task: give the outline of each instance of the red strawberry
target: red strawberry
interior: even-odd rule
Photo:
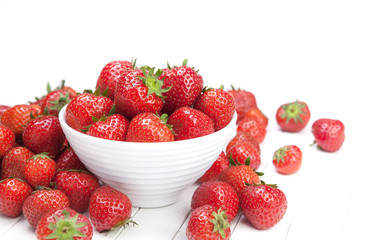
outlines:
[[[232,85],[232,89],[227,91],[229,94],[233,96],[236,108],[237,116],[237,122],[238,122],[242,119],[243,119],[246,112],[253,108],[257,108],[256,98],[252,92],[247,91],[240,89],[241,88],[235,89]]]
[[[47,152],[50,158],[57,158],[60,154],[61,148],[66,138],[61,127],[58,117],[50,115],[44,115],[46,116],[37,117],[31,120],[27,125],[23,132],[23,145],[32,151],[37,154],[43,152]]]
[[[197,73],[193,68],[186,66],[187,60],[185,59],[182,66],[176,66],[172,68],[164,69],[164,74],[160,76],[163,78],[164,76],[164,81],[163,88],[171,87],[170,91],[162,94],[165,96],[163,109],[162,112],[170,115],[176,110],[181,107],[187,107],[192,105],[200,94],[203,88],[203,80],[201,76],[197,74]]]
[[[131,121],[127,132],[126,141],[133,142],[161,142],[174,141],[174,136],[172,132],[166,124],[166,119],[168,115],[164,114],[160,117],[154,114],[149,112],[145,112],[138,115],[134,117]]]
[[[40,220],[47,212],[69,207],[69,201],[66,195],[62,191],[58,190],[37,190],[32,194],[24,201],[23,208],[23,213],[25,217],[29,224],[35,228]]]
[[[290,132],[298,132],[304,128],[305,128],[310,119],[311,114],[309,109],[306,103],[301,101],[296,100],[295,102],[292,102],[281,105],[278,109],[276,113],[276,120],[282,130]]]
[[[130,70],[134,68],[134,63],[133,63],[129,61],[115,60],[117,61],[112,61],[105,65],[101,71],[95,87],[97,89],[99,88],[102,93],[108,89],[108,92],[106,96],[113,100],[114,100],[115,90],[117,81],[126,70]]]
[[[58,209],[54,211],[50,211],[47,213],[40,219],[36,229],[36,235],[38,240],[55,239],[85,240],[91,240],[93,236],[93,229],[92,225],[87,217],[79,213],[73,209],[65,207],[67,208]]]
[[[0,105],[0,126],[1,124],[1,117],[4,112],[8,109],[10,108],[10,106],[2,105]]]
[[[302,160],[302,153],[299,147],[298,147],[294,145],[289,145],[282,147],[275,151],[273,158],[273,163],[278,172],[284,174],[290,174],[295,172],[299,170],[301,166]]]
[[[188,107],[181,107],[171,114],[168,119],[167,124],[172,125],[173,132],[175,133],[175,140],[182,140],[195,138],[211,134],[215,131],[214,126],[212,119],[203,113],[195,109]]]
[[[87,170],[87,169],[84,164],[80,161],[79,157],[75,154],[74,150],[70,147],[66,147],[68,148],[64,149],[59,157],[56,161],[56,163],[58,171],[63,170],[74,169]]]
[[[260,146],[255,138],[248,132],[244,132],[246,131],[239,133],[238,132],[235,136],[235,137],[231,139],[226,147],[226,153],[228,153],[231,148],[237,144],[239,144],[243,142],[248,142],[252,144],[259,154],[261,154],[261,151]]]
[[[260,109],[256,108],[251,108],[244,114],[244,118],[254,119],[255,120],[265,128],[267,127],[268,123],[268,118]]]
[[[0,159],[2,159],[9,150],[14,146],[15,140],[15,135],[13,131],[9,128],[5,126],[0,125]]]
[[[15,178],[8,178],[0,181],[0,212],[9,217],[13,218],[21,215],[23,203],[28,196],[30,195],[33,190],[25,181]]]
[[[285,194],[281,190],[276,187],[265,185],[251,185],[243,189],[243,190],[240,196],[241,202],[241,210],[243,214],[256,228],[261,229],[266,229],[270,228],[276,224],[282,219],[286,212],[287,208],[287,202]]]
[[[89,125],[93,123],[93,117],[100,118],[104,115],[108,115],[113,105],[113,101],[105,96],[100,95],[100,94],[97,90],[94,94],[86,92],[75,97],[70,102],[66,107],[65,120],[67,124],[75,130],[80,131],[84,129]]]
[[[31,157],[35,154],[27,148],[23,147],[19,146],[21,147],[15,147],[8,151],[3,159],[2,164],[1,180],[2,179],[3,179],[11,177],[18,178],[23,180],[27,180],[26,179],[24,175],[24,170],[26,163],[30,157]]]
[[[82,213],[86,211],[88,207],[90,197],[94,190],[100,187],[99,181],[97,177],[90,173],[79,170],[67,170],[65,171],[61,171],[57,173],[54,179],[54,183],[56,184],[57,188],[65,193],[69,199],[70,203],[70,207],[80,213]]]
[[[144,112],[160,113],[163,106],[162,94],[170,89],[163,89],[163,80],[158,79],[162,72],[160,69],[155,72],[154,68],[143,67],[142,69],[138,69],[127,71],[123,74],[117,82],[114,101],[116,106],[116,112],[121,114],[130,120],[137,115]]]
[[[261,164],[261,158],[259,154],[252,144],[248,142],[241,142],[230,148],[230,149],[226,154],[233,159],[235,163],[245,164],[245,163],[249,156],[250,160],[250,165],[249,165],[254,171],[258,169]]]
[[[232,118],[235,112],[235,103],[233,97],[227,92],[222,89],[223,87],[219,89],[204,89],[202,94],[199,96],[194,104],[194,108],[204,113],[210,117],[213,121],[215,126],[215,132],[223,128],[228,125]]]
[[[24,169],[24,175],[27,181],[33,188],[37,188],[38,186],[42,186],[46,187],[50,186],[51,181],[54,177],[56,173],[57,167],[55,161],[48,157],[47,153],[42,153],[32,156],[26,163]]]
[[[236,216],[238,211],[239,205],[239,199],[238,195],[231,185],[227,183],[220,181],[209,181],[202,184],[197,188],[193,194],[191,202],[191,209],[193,210],[204,205],[211,205],[216,211],[221,208],[226,214],[230,223]]]
[[[62,107],[69,103],[73,98],[77,96],[77,92],[73,89],[70,87],[64,87],[64,88],[52,91],[45,96],[42,102],[42,112],[44,112],[47,106],[48,112],[48,114],[51,115],[58,116],[59,111],[63,108]]]
[[[237,131],[237,133],[246,132],[250,133],[257,141],[258,143],[262,143],[266,135],[266,128],[260,124],[257,120],[249,118],[244,118],[238,122]]]
[[[100,232],[105,230],[109,230],[113,228],[125,225],[131,222],[130,218],[132,213],[132,204],[128,196],[121,192],[109,186],[105,185],[105,186],[100,187],[94,191],[90,199],[89,206],[89,211],[90,219],[92,223],[96,230]]]
[[[220,173],[224,170],[229,167],[229,159],[224,152],[221,152],[219,156],[212,165],[204,174],[203,176],[202,176],[198,179],[201,183],[214,180],[218,180],[217,179]]]
[[[103,116],[103,117],[92,124],[89,129],[86,133],[88,135],[100,138],[118,141],[123,141],[126,139],[128,124],[129,126],[129,121],[125,117],[120,114],[114,114],[110,116],[107,116],[109,117]]]
[[[190,216],[186,230],[186,235],[188,240],[226,240],[230,239],[231,230],[229,221],[227,220],[227,216],[224,211],[219,210],[215,210],[212,206],[208,205],[204,205],[193,210]]]
[[[340,149],[345,139],[345,127],[343,123],[339,120],[333,119],[329,119],[323,118],[325,119],[319,119],[314,122],[312,126],[312,132],[315,138],[315,142],[319,147],[325,151],[330,152],[334,152]]]

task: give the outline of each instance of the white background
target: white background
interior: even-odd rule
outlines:
[[[321,117],[335,118],[343,121],[346,127],[346,142],[339,152],[331,154],[316,151],[313,147],[305,150],[304,165],[308,171],[299,176],[302,183],[308,182],[306,196],[309,200],[302,199],[297,221],[289,235],[314,237],[311,232],[324,230],[320,236],[327,236],[333,228],[342,227],[342,236],[332,236],[346,239],[360,232],[365,237],[363,217],[366,213],[364,205],[364,173],[366,157],[362,150],[365,145],[365,87],[363,83],[366,77],[366,5],[364,1],[324,1],[320,0],[296,1],[96,1],[34,1],[0,0],[0,105],[13,105],[23,103],[45,93],[48,81],[54,88],[64,78],[67,84],[78,91],[94,87],[99,74],[104,65],[113,60],[130,60],[137,57],[137,64],[164,68],[168,60],[171,65],[178,65],[187,57],[189,65],[198,68],[207,86],[217,87],[223,84],[228,89],[231,84],[252,92],[256,95],[258,106],[269,117],[268,136],[263,145],[269,154],[282,144],[289,144],[305,136],[309,144],[313,140],[310,131],[312,122]],[[278,106],[297,99],[307,102],[312,114],[309,125],[301,134],[293,135],[279,132],[274,116]],[[345,218],[338,225],[331,221],[337,214],[337,207],[345,212]],[[338,201],[345,191],[350,194],[344,200]],[[323,212],[318,211],[328,206],[334,206]],[[281,178],[286,186],[287,178]],[[287,179],[291,185],[292,176]],[[336,205],[343,202],[345,206]]]

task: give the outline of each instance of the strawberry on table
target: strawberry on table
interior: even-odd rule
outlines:
[[[87,169],[83,163],[81,162],[79,158],[71,147],[66,147],[68,148],[64,149],[58,159],[56,159],[56,163],[58,171],[72,169],[88,170]]]
[[[2,125],[1,122],[1,117],[4,112],[8,109],[10,108],[10,106],[4,105],[0,105],[0,125]]]
[[[278,109],[276,113],[276,120],[281,129],[285,131],[292,132],[298,132],[305,128],[310,119],[311,114],[308,105],[304,102],[296,100],[295,102],[292,102],[281,105]]]
[[[229,142],[226,147],[226,153],[228,153],[232,147],[238,144],[240,144],[244,142],[248,142],[253,145],[253,146],[257,151],[260,155],[261,153],[261,151],[259,143],[257,141],[249,132],[243,131],[244,132],[237,133]]]
[[[287,145],[283,147],[282,147],[275,151],[272,161],[273,161],[273,164],[278,172],[284,174],[291,174],[299,170],[301,166],[302,162],[302,152],[300,148],[295,145]]]
[[[129,121],[125,117],[120,114],[113,114],[107,117],[103,116],[91,125],[87,131],[86,134],[92,136],[105,139],[119,141],[125,141],[127,133],[127,129],[129,124]]]
[[[255,120],[265,128],[267,127],[268,123],[268,117],[258,108],[251,108],[244,114],[244,118],[254,119]]]
[[[204,175],[199,178],[198,181],[202,183],[205,182],[214,180],[218,180],[217,179],[220,173],[224,170],[229,167],[229,159],[226,155],[225,152],[221,152],[217,159],[215,161],[211,166],[204,174]]]
[[[20,146],[11,149],[7,152],[3,159],[2,164],[1,175],[1,179],[3,179],[11,177],[18,178],[24,180],[26,180],[24,173],[24,169],[27,162],[34,154],[32,151],[25,147]]]
[[[256,120],[251,118],[244,118],[238,122],[237,129],[237,133],[247,132],[251,134],[256,140],[258,143],[262,143],[264,140],[267,132],[265,127]]]
[[[32,187],[36,189],[37,187],[42,186],[46,187],[50,186],[51,181],[54,177],[56,173],[57,167],[55,161],[48,156],[47,153],[41,153],[31,157],[26,163],[24,169],[24,175],[27,181]]]
[[[0,161],[10,149],[13,148],[15,141],[15,135],[13,131],[9,128],[5,126],[0,125]]]
[[[257,108],[257,104],[255,96],[252,92],[244,90],[239,88],[234,88],[236,87],[232,86],[231,85],[232,89],[228,90],[228,93],[233,96],[235,104],[237,115],[237,122],[244,118],[245,114],[251,109],[253,108]]]
[[[254,171],[258,169],[261,164],[261,158],[259,154],[253,145],[249,142],[244,141],[239,143],[238,143],[229,149],[230,150],[226,153],[228,157],[233,159],[235,163],[244,164],[245,164],[248,158],[250,158],[250,165],[249,165]]]
[[[327,152],[334,152],[340,149],[345,139],[345,127],[343,123],[339,120],[335,119],[322,118],[315,121],[312,126],[312,132],[315,139],[315,143],[323,150]]]
[[[59,116],[58,115],[59,111],[75,97],[77,96],[77,93],[73,88],[69,87],[64,87],[64,88],[52,91],[45,96],[42,102],[41,109],[42,107],[42,112],[45,112],[46,107],[48,110],[49,115]]]

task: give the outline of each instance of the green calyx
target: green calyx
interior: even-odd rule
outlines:
[[[288,150],[289,152],[289,148],[287,147],[281,147],[283,148],[279,148],[275,153],[273,157],[273,160],[276,160],[276,164],[279,165],[280,162],[285,163],[284,157],[288,156],[287,155]]]
[[[67,105],[71,100],[71,99],[69,95],[69,92],[66,92],[64,95],[61,91],[59,97],[56,101],[50,101],[51,105],[52,104],[49,108],[51,110],[57,110],[58,113],[65,105]]]
[[[87,237],[87,235],[79,230],[81,228],[89,224],[87,222],[83,222],[77,223],[77,221],[79,214],[75,214],[71,219],[70,217],[70,213],[65,210],[61,212],[64,216],[64,218],[63,219],[56,216],[53,216],[57,223],[49,223],[48,228],[53,232],[47,236],[46,239],[68,240],[71,240],[75,238],[73,237]]]
[[[224,240],[226,238],[225,229],[230,228],[230,224],[228,220],[228,218],[224,210],[223,212],[220,207],[220,209],[216,212],[212,212],[212,216],[215,217],[209,221],[214,225],[213,231],[215,234],[217,231]]]
[[[124,227],[130,224],[134,225],[138,225],[137,223],[130,218],[128,218],[124,220],[119,222],[114,226],[110,229],[113,230],[114,230],[120,227]]]
[[[35,160],[39,158],[48,159],[53,160],[49,157],[49,153],[47,152],[43,152],[32,156],[29,160]]]
[[[162,88],[162,86],[164,82],[164,78],[160,80],[159,78],[163,73],[162,69],[158,69],[155,73],[155,68],[152,68],[145,66],[141,68],[142,71],[144,76],[138,78],[143,82],[144,85],[148,87],[148,91],[147,95],[149,96],[151,94],[155,93],[155,95],[161,98],[165,98],[166,97],[162,94],[168,92],[171,88],[171,86],[167,88]]]
[[[306,113],[302,110],[307,106],[305,104],[297,102],[299,101],[297,99],[295,102],[282,105],[281,107],[282,107],[284,111],[280,116],[282,119],[286,118],[286,124],[289,123],[290,120],[293,119],[295,123],[300,122],[301,122],[302,124],[303,120],[300,115],[304,115]]]
[[[96,96],[101,96],[106,97],[109,90],[108,86],[105,91],[101,92],[100,93],[100,89],[99,87],[94,91],[90,89],[86,89],[82,92],[85,93],[87,93],[92,94]]]

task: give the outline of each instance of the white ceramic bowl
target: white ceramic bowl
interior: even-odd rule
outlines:
[[[107,140],[94,137],[78,132],[67,125],[64,118],[66,106],[60,112],[59,117],[62,128],[70,144],[75,152],[88,169],[98,177],[102,182],[111,186],[126,194],[131,200],[134,207],[141,207],[150,208],[166,206],[179,200],[182,191],[192,184],[201,177],[217,158],[232,136],[236,129],[236,112],[230,123],[224,128],[212,134],[194,139],[171,142],[155,143],[138,143]]]

